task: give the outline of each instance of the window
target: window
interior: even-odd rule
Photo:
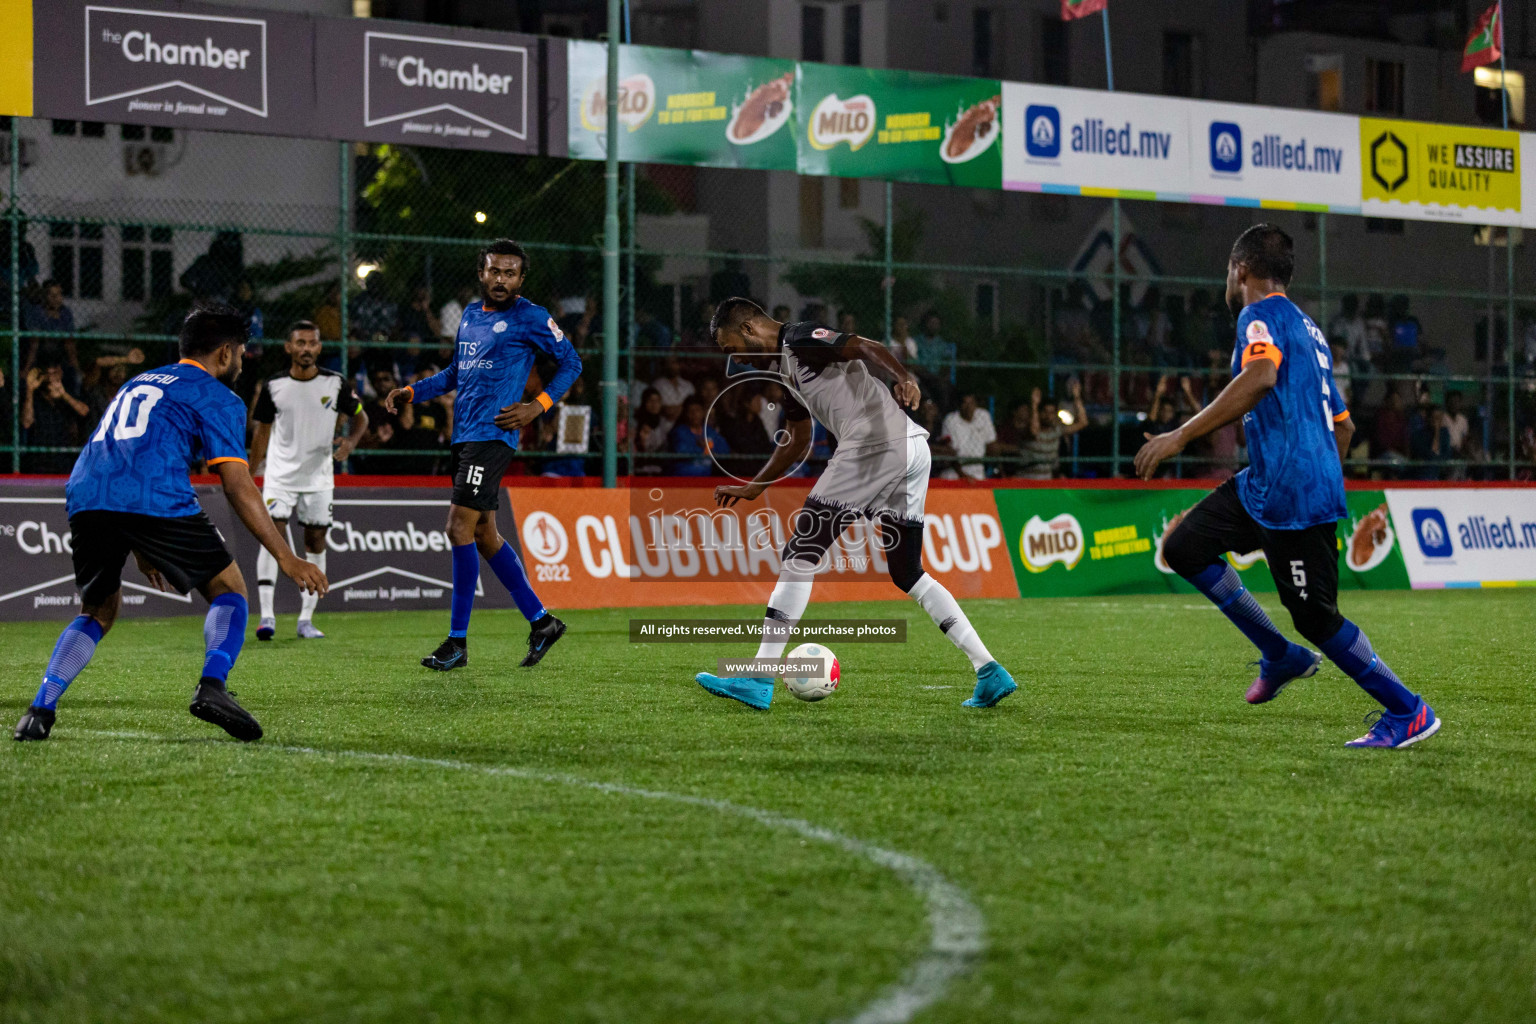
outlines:
[[[825,60],[825,9],[819,6],[801,5],[801,60],[818,62]]]
[[[972,73],[980,77],[997,77],[1001,75],[1000,62],[1000,46],[996,37],[1000,26],[1000,18],[994,10],[983,8],[973,10]]]
[[[146,137],[146,128],[141,125],[129,125],[125,124],[120,127],[120,136],[123,141],[143,141]]]
[[[142,225],[124,225],[121,229],[120,296],[123,301],[140,301],[166,298],[171,294],[173,277],[172,232],[170,228],[160,227],[147,228]]]
[[[823,244],[824,178],[812,176],[801,176],[799,182],[800,244],[808,248],[820,248]]]
[[[58,136],[76,136],[92,138],[104,138],[106,126],[103,122],[53,119],[51,123],[52,127],[52,134]]]
[[[1042,19],[1041,34],[1042,60],[1041,79],[1045,84],[1070,85],[1070,50],[1067,24],[1055,16],[1046,16]]]
[[[854,178],[840,178],[839,183],[839,208],[844,209],[855,209],[859,207],[861,198],[860,179]]]
[[[1523,128],[1525,124],[1525,76],[1517,71],[1500,72],[1497,68],[1484,66],[1474,69],[1474,84],[1476,91],[1476,111],[1480,120],[1487,124],[1502,125],[1507,94],[1509,124],[1511,128]]]
[[[843,64],[850,66],[862,66],[862,8],[860,3],[852,3],[843,7]]]
[[[1339,54],[1307,54],[1305,66],[1308,77],[1308,105],[1313,109],[1338,112],[1343,110],[1343,57]]]
[[[52,223],[49,228],[50,244],[50,276],[59,283],[66,298],[101,299],[103,284],[103,229],[99,224]]]
[[[75,136],[78,131],[78,122],[71,120],[52,119],[52,134],[56,136]]]
[[[157,127],[150,127],[150,140],[155,143],[170,143],[174,141],[174,129],[167,127]]]
[[[1202,37],[1191,32],[1164,32],[1163,49],[1163,91],[1165,95],[1187,97],[1202,97],[1205,91]]]
[[[1401,62],[1389,61],[1367,60],[1365,108],[1367,112],[1400,115],[1404,114],[1404,66]]]
[[[1388,218],[1368,218],[1364,219],[1366,233],[1402,235],[1405,229],[1405,223],[1402,219]]]

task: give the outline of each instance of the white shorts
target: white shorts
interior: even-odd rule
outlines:
[[[924,437],[913,435],[891,444],[854,449],[838,448],[808,497],[829,506],[860,512],[870,519],[882,514],[906,525],[922,525],[931,466],[930,449]]]
[[[272,518],[278,520],[297,519],[300,525],[308,527],[331,527],[332,521],[333,487],[317,491],[295,492],[268,485],[263,488],[263,497],[268,511]]]

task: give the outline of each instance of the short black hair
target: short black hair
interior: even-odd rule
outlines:
[[[179,335],[179,353],[182,358],[195,358],[208,355],[227,345],[243,345],[247,339],[247,318],[228,304],[220,303],[200,303],[194,305],[183,321]]]
[[[755,316],[766,314],[762,307],[751,299],[743,297],[731,297],[720,303],[712,317],[710,325],[710,340],[717,343],[719,332],[723,330],[738,330],[743,323]]]
[[[318,333],[318,327],[312,320],[306,319],[300,319],[293,322],[289,325],[286,337],[291,338],[295,332],[302,331],[314,331]]]
[[[1265,223],[1252,226],[1240,236],[1233,248],[1231,258],[1233,263],[1246,267],[1250,274],[1262,279],[1275,281],[1284,286],[1289,286],[1294,270],[1294,250],[1292,237],[1278,226]]]
[[[521,245],[509,238],[499,238],[489,243],[480,250],[477,267],[483,271],[488,264],[488,258],[494,255],[515,256],[520,259],[525,278],[530,268],[529,259],[525,250]]]

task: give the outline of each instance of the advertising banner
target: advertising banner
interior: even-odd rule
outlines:
[[[317,66],[316,129],[324,137],[519,153],[538,152],[538,41],[536,37],[368,19],[315,18],[315,49],[325,57]]]
[[[41,117],[301,136],[315,136],[312,20],[299,15],[198,4],[134,3],[109,6],[70,0],[34,4],[34,49],[49,57],[35,79],[35,107]]]
[[[1408,576],[1414,589],[1536,586],[1536,489],[1427,489],[1423,490],[1388,490],[1385,495],[1402,542]]]
[[[794,63],[790,61],[626,45],[620,49],[620,89],[618,109],[621,160],[727,167],[795,170],[795,136]],[[567,46],[569,156],[593,160],[606,157],[607,47],[600,43],[573,41]]]
[[[1362,209],[1365,215],[1400,218],[1460,220],[1476,224],[1520,225],[1522,198],[1519,134],[1494,129],[1432,124],[1419,122],[1362,118],[1359,123],[1362,158]]]
[[[798,168],[801,174],[867,177],[958,186],[998,188],[1001,182],[1002,93],[999,81],[804,63],[798,65],[796,94],[799,113]]]
[[[758,502],[724,510],[715,508],[712,488],[666,488],[647,490],[512,488],[510,493],[525,564],[543,600],[552,608],[629,607],[764,603],[776,581],[791,516],[800,508],[806,492],[790,487],[770,488]],[[1018,593],[1003,545],[1003,533],[990,491],[945,489],[930,491],[925,534],[925,567],[958,597],[1016,597]],[[873,531],[861,522],[848,529],[830,551],[812,596],[815,601],[886,600],[901,597],[889,580],[883,552]]]
[[[1135,593],[1195,592],[1162,560],[1162,544],[1182,513],[1207,496],[1205,490],[1000,489],[994,492],[1008,548],[1023,597],[1078,596]],[[1402,589],[1408,582],[1383,492],[1349,492],[1350,519],[1339,524],[1340,589]],[[1228,553],[1226,557],[1252,592],[1276,591],[1262,551]]]
[[[0,6],[0,115],[31,117],[33,110],[33,40],[31,3],[13,2]]]
[[[1355,117],[1327,113],[1229,104],[1186,102],[1192,142],[1190,191],[1194,202],[1340,212],[1359,212],[1360,135]]]

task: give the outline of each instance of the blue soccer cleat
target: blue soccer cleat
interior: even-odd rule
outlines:
[[[700,673],[694,678],[707,691],[717,696],[732,699],[758,710],[768,710],[774,691],[774,680],[770,677],[720,677],[707,673]]]
[[[996,661],[992,661],[977,670],[977,682],[972,697],[964,701],[962,706],[966,707],[991,708],[1018,689],[1017,685],[1009,673]]]
[[[256,638],[260,641],[271,641],[275,633],[275,618],[266,617],[260,619],[258,627],[256,631]]]
[[[1249,704],[1262,704],[1274,699],[1290,683],[1298,679],[1308,678],[1316,674],[1322,661],[1322,655],[1297,644],[1291,643],[1284,657],[1274,661],[1260,659],[1260,674],[1251,685],[1244,697]]]
[[[1347,743],[1346,747],[1361,748],[1402,748],[1427,738],[1437,732],[1442,724],[1430,706],[1420,697],[1419,707],[1411,714],[1402,715],[1380,712],[1366,735]],[[1372,718],[1368,715],[1365,720],[1370,723]]]

